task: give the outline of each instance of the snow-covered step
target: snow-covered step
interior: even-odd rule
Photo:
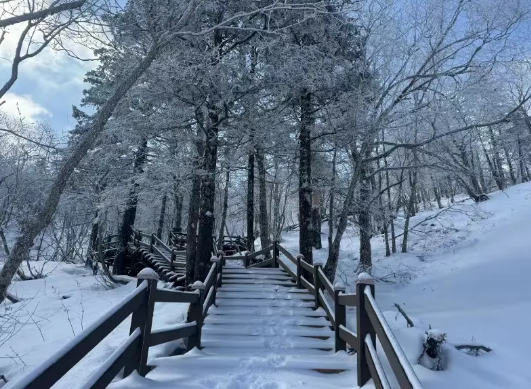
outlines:
[[[293,286],[296,284],[287,280],[265,280],[255,279],[257,280],[249,279],[228,279],[223,276],[222,282],[223,284],[238,285],[270,285],[289,286]]]
[[[297,348],[320,349],[325,350],[334,348],[334,339],[319,339],[307,337],[287,336],[250,336],[228,335],[211,335],[203,332],[201,340],[202,346],[206,348],[225,348],[229,347],[236,348],[263,348],[269,350]]]
[[[318,337],[330,337],[334,336],[334,332],[328,327],[319,327],[317,328],[293,325],[241,325],[219,324],[205,324],[202,329],[203,334],[214,335],[238,335],[261,336],[278,336],[276,335],[289,336]]]
[[[266,284],[256,285],[252,285],[223,284],[221,288],[217,292],[236,292],[271,293],[276,292],[287,293],[294,294],[292,293],[311,295],[306,289],[300,289],[295,287],[289,286],[271,285]]]
[[[244,306],[254,307],[306,307],[310,308],[315,306],[314,302],[302,300],[288,300],[254,299],[237,299],[217,298],[216,303],[219,308],[227,307],[246,307]]]
[[[223,274],[223,278],[226,279],[249,280],[281,280],[292,281],[291,277],[285,274],[248,274],[250,275],[242,274]]]
[[[271,268],[257,269],[256,270],[243,268],[238,268],[224,267],[223,272],[225,274],[242,274],[246,275],[253,274],[281,274],[286,275],[287,273],[280,269],[275,268]]]
[[[240,356],[244,357],[257,356],[279,355],[302,356],[306,356],[310,355],[315,356],[325,356],[334,355],[334,351],[328,350],[301,348],[279,349],[269,352],[265,349],[261,348],[254,349],[250,348],[234,348],[228,347],[226,348],[215,348],[211,349],[205,348],[201,350],[205,355],[228,356]]]
[[[341,370],[352,370],[356,368],[356,359],[345,353],[331,354],[321,353],[310,355],[289,355],[277,353],[273,354],[253,357],[251,360],[243,356],[231,355],[226,354],[220,355],[210,355],[204,352],[189,354],[179,356],[156,358],[149,362],[150,365],[159,367],[163,366],[178,369],[195,369],[203,371],[210,368],[234,369],[234,368],[242,365],[250,369],[318,369]]]
[[[204,322],[205,324],[217,324],[240,325],[252,325],[275,326],[329,326],[332,324],[324,317],[288,316],[275,317],[271,316],[257,316],[239,315],[235,314],[233,315],[211,314],[215,307],[211,307],[209,313]]]
[[[292,307],[218,307],[212,306],[209,310],[209,314],[216,315],[243,315],[254,316],[258,315],[263,316],[297,316],[320,317],[325,317],[327,313],[322,309],[314,310],[310,308]]]
[[[314,296],[309,294],[297,293],[282,292],[280,291],[276,292],[244,291],[237,292],[225,291],[221,287],[217,293],[217,298],[230,299],[255,299],[272,300],[270,299],[278,300],[276,299],[285,300],[313,300]]]

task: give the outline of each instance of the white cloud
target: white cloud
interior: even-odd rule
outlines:
[[[1,111],[9,115],[17,116],[21,115],[25,119],[33,120],[42,119],[42,117],[51,117],[53,114],[44,107],[33,101],[30,95],[19,95],[9,92],[4,95],[2,100],[4,103],[0,107]]]

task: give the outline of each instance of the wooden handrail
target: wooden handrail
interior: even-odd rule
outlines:
[[[273,250],[273,245],[271,245],[264,248],[262,249],[249,255],[249,258],[255,258],[260,255],[266,254]]]
[[[301,258],[300,263],[301,267],[305,270],[306,270],[311,273],[313,273],[314,269],[314,266],[310,264],[302,259]]]
[[[366,311],[368,316],[390,364],[393,371],[401,388],[408,389],[420,389],[422,387],[418,379],[399,344],[391,330],[383,314],[378,307],[371,293],[365,290],[364,296]]]
[[[278,243],[278,248],[280,252],[288,258],[292,263],[297,264],[297,262],[296,258],[283,247],[279,244]]]
[[[322,284],[325,288],[326,290],[333,299],[335,299],[335,295],[334,288],[332,284],[328,279],[321,268],[319,268],[318,271],[318,275],[320,280]]]

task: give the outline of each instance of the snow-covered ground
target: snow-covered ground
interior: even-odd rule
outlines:
[[[382,237],[373,237],[373,272],[376,277],[376,299],[425,388],[498,388],[531,389],[531,357],[527,355],[531,342],[529,327],[531,318],[531,184],[522,184],[490,195],[490,201],[479,204],[467,200],[442,210],[423,211],[412,219],[410,225],[415,227],[410,237],[408,253],[386,257]],[[134,288],[133,284],[108,291],[82,267],[71,265],[60,265],[46,279],[16,283],[12,291],[25,299],[22,303],[5,305],[1,308],[13,311],[24,324],[11,337],[4,331],[0,336],[0,373],[12,378],[32,368],[82,330]],[[218,381],[213,366],[211,379],[202,371],[190,370],[188,376],[181,377],[182,387],[227,389],[336,388],[355,386],[355,375],[352,371],[333,377],[306,370],[277,368],[274,362],[282,359],[280,354],[272,360],[267,373],[255,367],[261,360],[249,356],[248,364],[227,369],[217,366],[227,379]],[[126,338],[130,321],[126,321],[63,380],[55,387],[62,388],[75,388]],[[430,326],[448,333],[448,341],[445,347],[446,371],[436,372],[417,364],[424,333]],[[359,245],[355,230],[349,229],[343,241],[337,276],[345,282],[350,292],[354,290]],[[168,388],[175,384],[171,369],[160,366],[146,379],[134,377],[112,386],[118,389],[142,388],[148,382],[152,388]],[[182,321],[186,305],[167,307],[158,304],[155,327]],[[459,344],[479,344],[492,348],[493,352],[477,357],[468,356],[452,347]],[[284,234],[283,246],[297,254],[298,238],[296,231]],[[405,321],[394,306],[399,303],[416,325],[408,329]],[[316,258],[326,259],[326,237],[323,236],[324,249],[315,251]],[[354,312],[349,312],[349,327],[354,328]],[[193,378],[201,375],[201,385]],[[402,221],[397,219],[399,234]],[[389,367],[384,361],[384,368],[389,372]],[[199,357],[191,354],[182,358]]]
[[[531,317],[531,183],[525,183],[512,187],[503,192],[492,193],[488,201],[478,204],[468,200],[443,210],[424,211],[411,219],[410,226],[418,225],[410,237],[409,252],[405,254],[398,253],[386,258],[382,237],[375,237],[372,241],[373,248],[374,274],[381,281],[376,283],[376,299],[413,365],[420,354],[423,333],[431,326],[448,333],[447,357],[448,371],[434,372],[417,365],[415,369],[425,388],[498,388],[531,389],[531,357],[529,353],[531,337],[529,332]],[[350,291],[354,290],[359,244],[354,231],[349,231],[343,242],[337,276],[346,282]],[[477,357],[468,356],[451,346],[462,344],[479,344],[492,348],[493,352]],[[297,253],[298,237],[295,231],[285,235],[283,245],[292,252]],[[398,303],[414,321],[415,328],[406,328],[406,323],[393,304]],[[316,251],[316,258],[327,258],[326,237],[322,236],[325,248]],[[354,327],[354,312],[349,313],[349,326]]]
[[[10,292],[24,299],[20,303],[14,304],[9,303],[0,305],[0,311],[3,318],[0,336],[0,374],[4,374],[10,382],[8,387],[20,377],[45,360],[115,305],[136,287],[136,280],[124,286],[109,290],[83,266],[77,265],[47,263],[46,271],[51,273],[45,278],[31,281],[15,282]],[[79,387],[129,335],[130,319],[126,319],[58,383],[53,387],[60,389],[71,389]],[[186,316],[187,304],[156,303],[153,328],[158,328],[184,321]],[[151,356],[166,355],[179,346],[180,341],[154,347],[150,351]]]

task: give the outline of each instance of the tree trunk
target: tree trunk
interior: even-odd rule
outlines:
[[[338,263],[341,240],[348,224],[348,218],[351,212],[356,191],[359,180],[360,171],[361,167],[361,163],[355,151],[352,151],[354,163],[352,174],[347,192],[339,218],[338,224],[335,236],[332,244],[329,248],[328,259],[324,271],[329,280],[334,281]]]
[[[5,263],[0,274],[0,303],[4,300],[9,286],[13,277],[23,260],[28,257],[30,249],[36,236],[49,224],[55,212],[61,196],[69,180],[70,176],[104,129],[115,108],[122,98],[149,67],[158,54],[159,46],[154,45],[143,60],[136,66],[130,74],[122,80],[105,104],[96,113],[89,129],[82,135],[80,140],[73,147],[71,152],[60,169],[51,187],[46,200],[40,209],[37,209],[33,217],[29,220],[23,223],[20,235],[17,239],[9,257]]]
[[[300,98],[301,120],[299,138],[299,240],[299,252],[304,256],[304,260],[312,265],[313,261],[313,255],[312,250],[314,237],[312,227],[312,204],[311,159],[311,127],[313,123],[312,112],[312,96],[310,92],[305,91]],[[310,275],[305,272],[305,276],[308,280]]]
[[[248,157],[247,176],[247,203],[246,216],[247,218],[246,222],[247,232],[247,249],[252,252],[254,248],[254,158],[255,160],[254,151],[254,147],[249,153]]]
[[[331,180],[329,200],[329,214],[328,226],[329,228],[328,237],[329,257],[330,255],[330,249],[333,244],[334,223],[335,215],[335,187],[336,173],[337,151],[337,145],[334,145],[334,149],[332,161],[332,167]]]
[[[266,178],[265,157],[264,152],[261,147],[256,147],[256,159],[258,171],[259,185],[259,208],[260,230],[260,239],[262,248],[268,247],[270,244],[269,221],[268,216],[267,206],[266,185]]]
[[[187,233],[186,240],[186,280],[187,284],[191,284],[194,279],[194,275],[197,250],[197,228],[199,220],[200,195],[201,183],[201,178],[200,171],[202,168],[202,163],[201,159],[203,155],[204,149],[203,141],[199,139],[196,143],[196,148],[197,154],[194,163],[192,179],[192,188],[190,194],[188,208]]]
[[[183,196],[181,192],[176,190],[174,194],[174,215],[173,232],[182,232],[182,220],[183,200]]]
[[[217,125],[219,118],[218,108],[214,106],[208,106],[209,114],[209,124],[205,129],[205,133],[204,168],[201,182],[200,201],[199,222],[197,244],[197,252],[194,276],[195,280],[204,280],[210,268],[210,260],[213,250],[213,237],[215,225],[214,211],[216,188],[215,174],[216,170],[218,143],[218,129]]]
[[[6,237],[5,238],[4,230],[2,229],[0,229],[0,239],[2,242],[3,247],[6,254],[6,256],[8,256],[9,258],[10,253],[9,248]]]
[[[144,164],[147,158],[147,140],[143,139],[136,152],[133,167],[134,182],[132,187],[130,190],[120,229],[120,239],[121,247],[120,251],[124,251],[131,235],[131,227],[134,226],[137,211],[138,197],[138,189],[139,185],[136,181],[136,175],[142,173]],[[121,275],[125,274],[126,262],[125,264],[126,255],[116,255],[113,267],[113,274]]]
[[[512,184],[515,185],[517,184],[517,180],[516,176],[511,157],[506,147],[503,147],[504,154],[509,168],[509,173],[511,180]]]
[[[157,236],[160,239],[162,239],[162,234],[164,226],[165,216],[166,210],[167,196],[168,195],[164,194],[162,200],[161,209],[158,223]]]
[[[221,250],[223,246],[223,240],[225,227],[226,223],[228,208],[229,187],[230,179],[230,169],[227,169],[225,176],[225,185],[223,198],[222,211],[222,216],[219,230],[218,241],[218,249]]]
[[[403,235],[401,251],[403,253],[407,253],[407,245],[410,219],[412,215],[414,207],[415,196],[417,183],[417,174],[416,169],[412,174],[411,187],[411,191],[406,212],[406,216]],[[411,171],[410,174],[411,176]]]
[[[360,173],[360,189],[358,217],[358,222],[360,233],[360,271],[370,273],[372,266],[371,237],[372,237],[371,216],[370,212],[371,190],[370,178],[367,178],[369,171],[367,163],[361,162],[362,166]]]
[[[322,249],[321,232],[321,227],[322,221],[321,217],[320,204],[320,196],[318,190],[313,190],[312,197],[312,226],[314,238],[313,241],[313,247],[317,249]]]

